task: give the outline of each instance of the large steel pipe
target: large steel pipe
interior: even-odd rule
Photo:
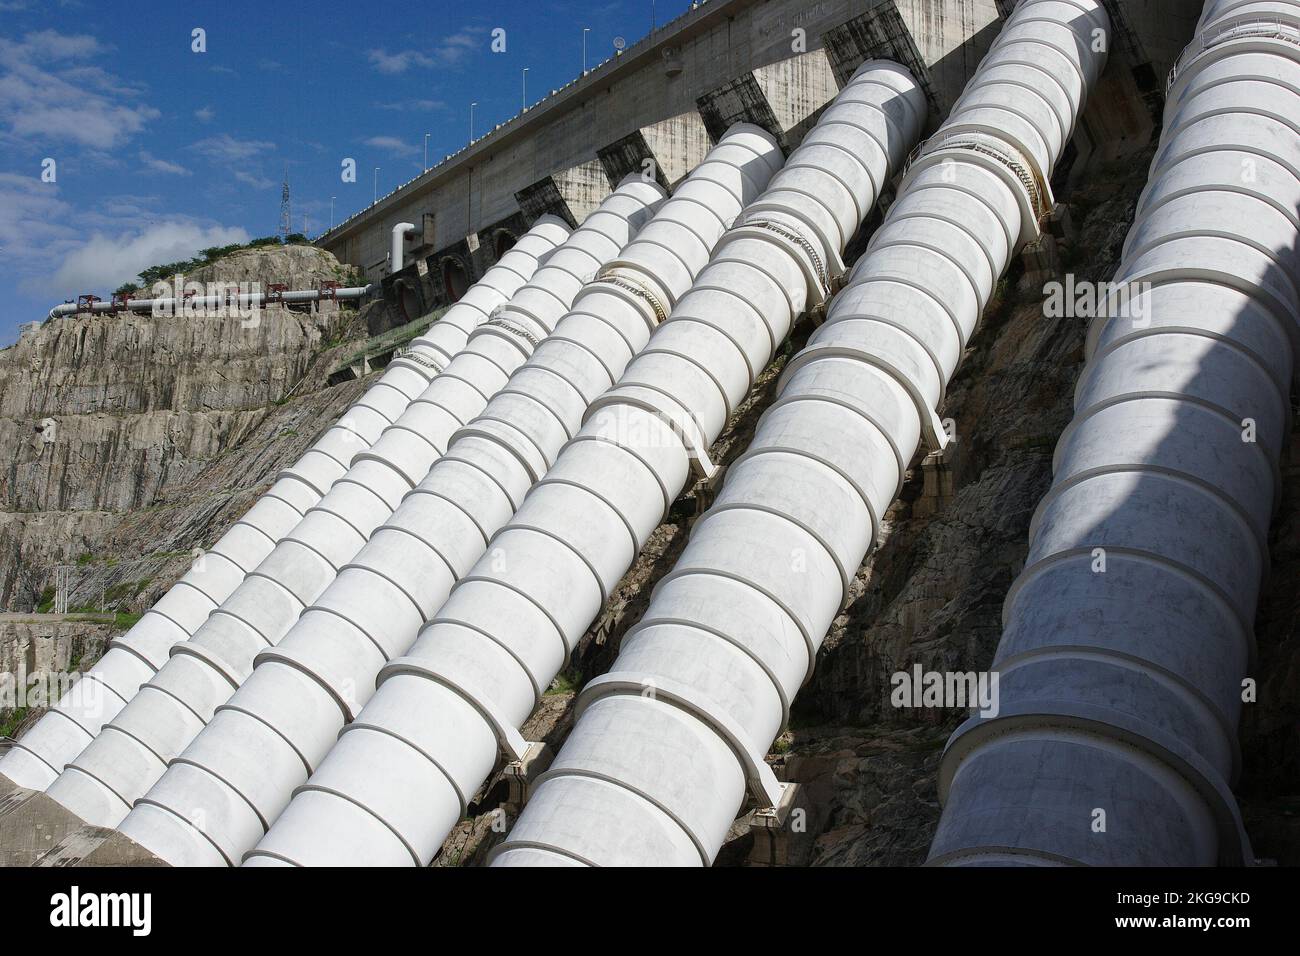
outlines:
[[[119,304],[112,302],[95,302],[83,307],[69,302],[52,308],[47,315],[49,319],[72,314],[112,314],[123,310],[133,312],[153,312],[169,315],[223,309],[252,309],[275,303],[304,304],[324,300],[350,301],[364,298],[370,294],[374,286],[368,285],[359,287],[347,287],[328,290],[315,289],[286,291],[273,296],[258,292],[215,294],[183,298],[178,302],[175,298],[131,299]]]
[[[921,129],[925,100],[910,74],[894,63],[870,62],[859,70],[762,196],[739,218],[693,286],[611,391],[596,402],[586,424],[494,542],[492,552],[464,577],[406,656],[388,663],[373,698],[251,856],[248,862],[420,864],[429,861],[518,730],[691,474],[691,467],[709,471],[708,450],[806,306],[825,297],[840,254]],[[578,800],[607,826],[616,820],[586,792]],[[710,742],[701,739],[692,757],[703,760]],[[647,835],[639,828],[624,835],[633,844]]]
[[[1045,184],[1105,59],[1088,41],[1108,24],[1099,4],[1085,0],[1028,0],[1019,4],[947,120],[912,164],[889,213],[817,332],[787,366],[772,406],[671,572],[661,581],[645,614],[624,640],[611,672],[588,683],[579,698],[577,724],[505,842],[493,854],[497,865],[710,865],[741,807],[780,808],[782,790],[763,761],[770,744],[788,721],[790,703],[810,674],[825,633],[847,599],[852,578],[872,545],[923,436],[932,446],[945,440],[936,409],[1004,269],[1020,243],[1037,234],[1037,218],[1047,207]]]
[[[0,759],[0,772],[20,786],[42,790],[52,783],[68,763],[87,746],[167,660],[171,647],[190,638],[209,616],[303,519],[347,470],[355,453],[370,446],[428,386],[431,378],[467,346],[469,333],[528,282],[542,261],[569,233],[567,225],[555,216],[544,216],[463,298],[411,344],[406,356],[394,361],[364,395],[289,468],[282,472],[273,485],[128,632],[112,641],[107,652],[60,701]]]
[[[768,180],[780,150],[756,130],[743,128],[730,133],[636,237],[579,292],[568,315],[542,329],[506,316],[505,333],[527,340],[555,329],[478,416],[448,436],[449,450],[426,474],[413,460],[401,462],[418,486],[278,645],[260,652],[255,672],[122,824],[123,832],[175,863],[236,863],[252,847],[373,690],[377,673],[388,659],[403,652],[460,574],[466,573],[578,426],[588,403],[607,388],[689,283],[730,216]],[[634,180],[625,187],[658,198],[657,186]],[[384,452],[385,438],[371,452]]]
[[[252,670],[256,653],[279,642],[305,609],[316,600],[445,450],[454,432],[476,416],[530,354],[534,343],[552,330],[588,276],[610,261],[636,232],[662,194],[658,187],[635,180],[618,188],[554,251],[507,303],[498,306],[469,334],[466,346],[369,448],[360,449],[350,468],[190,638],[172,648],[170,660],[46,790],[50,797],[100,827],[116,825],[244,680]]]
[[[1252,859],[1231,788],[1240,763],[1236,733],[1245,679],[1252,671],[1255,604],[1268,559],[1268,527],[1278,487],[1277,469],[1289,426],[1289,394],[1300,330],[1300,2],[1215,0],[1205,6],[1197,37],[1179,59],[1168,94],[1163,135],[1114,281],[1134,297],[1129,308],[1089,328],[1087,364],[1075,392],[1075,416],[1055,449],[1053,485],[1034,514],[1028,558],[1003,607],[1004,633],[992,666],[1001,674],[999,716],[970,719],[951,737],[941,766],[940,791],[945,807],[931,850],[930,862],[947,864],[1240,865]]]

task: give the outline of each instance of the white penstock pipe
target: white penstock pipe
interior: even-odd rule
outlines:
[[[586,287],[555,333],[482,416],[462,432],[451,449],[339,580],[339,588],[325,597],[357,630],[341,628],[322,613],[308,619],[276,649],[262,655],[256,672],[233,703],[257,718],[257,725],[220,714],[227,740],[290,740],[303,759],[284,749],[269,781],[247,757],[229,758],[209,747],[202,761],[213,777],[229,782],[270,822],[307,778],[303,764],[313,769],[368,698],[383,664],[412,646],[421,625],[445,599],[453,583],[471,567],[581,423],[586,407],[612,384],[707,261],[708,251],[780,164],[780,150],[762,129],[734,126],[605,273]],[[246,813],[204,833],[235,861],[264,835],[255,818]],[[203,806],[231,798],[208,780]],[[387,595],[401,592],[420,602],[409,612]],[[122,829],[157,849],[128,817]],[[172,801],[163,781],[148,798]],[[208,746],[208,737],[199,737],[191,753]],[[339,843],[320,851],[334,854],[347,844]],[[143,819],[147,801],[132,815]],[[175,842],[161,855],[173,859]]]
[[[1084,42],[1107,23],[1100,4],[1085,0],[1022,0],[948,119],[911,166],[888,215],[815,334],[784,370],[777,398],[669,575],[661,581],[643,617],[623,641],[612,670],[588,683],[578,699],[578,721],[513,829],[492,856],[497,865],[709,865],[745,804],[779,811],[784,790],[763,758],[788,719],[790,703],[813,669],[816,653],[897,493],[923,435],[933,446],[944,434],[935,411],[1003,271],[1019,243],[1036,234],[1043,186],[1106,59]]]
[[[400,272],[404,265],[404,241],[407,234],[415,231],[415,224],[408,222],[400,222],[393,226],[390,237],[389,274]]]
[[[429,614],[441,604],[456,577],[468,570],[580,422],[588,402],[600,394],[649,336],[651,328],[691,280],[723,226],[719,216],[740,210],[738,195],[750,189],[742,165],[762,165],[755,178],[765,181],[771,170],[756,157],[754,145],[776,149],[752,133],[730,135],[614,260],[577,294],[572,309],[480,415],[451,436],[449,451],[427,472],[411,470],[417,487],[277,646],[259,653],[255,672],[121,825],[124,832],[172,863],[235,863],[254,845],[373,690],[376,675],[388,658],[407,649]],[[663,194],[651,184],[632,179],[625,188],[656,199]],[[544,331],[508,317],[514,334],[537,337]]]
[[[22,787],[45,789],[167,660],[172,645],[187,640],[234,591],[248,572],[258,566],[346,471],[355,453],[370,446],[428,386],[430,379],[467,345],[468,334],[530,279],[542,258],[569,234],[568,225],[554,216],[544,216],[466,295],[411,344],[407,354],[391,362],[377,382],[289,468],[281,472],[273,486],[205,553],[200,553],[188,572],[125,634],[113,639],[107,652],[60,701],[29,730],[0,761],[0,773]]]
[[[1242,866],[1254,858],[1231,787],[1241,767],[1237,730],[1246,680],[1254,671],[1256,601],[1268,563],[1270,518],[1280,490],[1279,468],[1290,431],[1290,399],[1300,327],[1300,2],[1214,2],[1205,6],[1196,39],[1180,57],[1167,100],[1162,138],[1113,282],[1130,299],[1104,311],[1089,327],[1088,360],[1075,390],[1075,416],[1056,446],[1053,484],[1033,515],[1028,557],[1003,606],[1004,632],[992,666],[999,674],[999,712],[968,719],[949,740],[938,778],[944,809],[929,855],[932,865]]]
[[[469,335],[468,343],[372,446],[360,449],[350,468],[190,638],[172,649],[172,658],[47,789],[47,794],[89,822],[101,826],[115,826],[147,791],[252,670],[256,653],[279,642],[305,609],[318,598],[446,448],[452,434],[476,416],[531,353],[533,338],[545,336],[567,309],[586,278],[618,253],[662,195],[657,188],[635,181],[612,193],[559,247],[550,252],[530,280]]]
[[[612,389],[597,402],[582,429],[495,540],[490,553],[460,582],[407,655],[386,665],[373,698],[250,858],[249,862],[408,864],[428,862],[498,759],[521,747],[519,729],[686,482],[694,459],[699,470],[712,471],[708,450],[806,306],[826,296],[844,244],[853,236],[919,131],[926,106],[914,78],[898,65],[874,60],[862,66],[761,196],[747,208],[687,293]]]

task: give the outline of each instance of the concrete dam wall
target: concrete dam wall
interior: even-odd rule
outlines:
[[[576,226],[628,173],[641,173],[670,188],[695,167],[731,123],[749,121],[773,134],[787,155],[860,63],[876,56],[904,64],[918,79],[929,105],[928,134],[957,99],[1013,5],[1003,0],[714,0],[693,9],[332,229],[318,241],[343,262],[361,268],[370,282],[382,281],[389,304],[404,322],[456,300],[540,216],[549,212]],[[1097,147],[1112,155],[1142,146],[1158,116],[1158,99],[1171,64],[1191,36],[1199,9],[1194,0],[1140,0],[1108,3],[1118,55],[1079,126],[1075,147],[1086,153]],[[403,221],[417,226],[407,240],[405,268],[391,270],[388,251],[391,229]],[[1154,113],[1133,108],[1147,98]]]

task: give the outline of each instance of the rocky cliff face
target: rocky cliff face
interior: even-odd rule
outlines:
[[[150,565],[135,572],[152,583],[127,604],[145,606],[169,580],[169,570],[148,556],[184,551],[210,541],[263,484],[311,440],[336,403],[341,411],[354,388],[323,389],[329,358],[323,346],[338,335],[339,316],[270,307],[254,319],[215,316],[75,315],[53,319],[0,353],[0,442],[14,451],[0,473],[0,608],[27,612],[35,606],[56,563],[75,563],[72,605],[93,603],[142,560]],[[240,252],[187,277],[196,281],[282,281],[301,289],[344,275],[333,255],[310,246]]]

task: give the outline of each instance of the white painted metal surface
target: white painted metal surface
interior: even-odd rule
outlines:
[[[635,234],[663,193],[658,187],[635,180],[618,188],[559,246],[507,302],[495,307],[468,336],[467,344],[372,445],[359,447],[350,468],[189,639],[171,648],[171,658],[47,790],[47,794],[92,824],[115,826],[252,671],[256,653],[279,642],[307,607],[312,605],[445,450],[453,433],[474,418],[532,352],[533,344],[553,330],[587,276],[610,261]]]
[[[374,442],[428,386],[430,379],[466,346],[469,333],[532,278],[540,260],[568,236],[568,226],[555,216],[544,216],[472,289],[421,337],[414,340],[406,357],[392,362],[377,382],[289,468],[242,518],[205,553],[198,554],[190,570],[126,634],[114,639],[104,657],[0,760],[0,773],[24,788],[45,789],[164,664],[173,645],[187,640],[269,554],[347,471],[354,455]]]
[[[1005,629],[993,666],[1001,673],[999,717],[968,720],[950,739],[941,769],[940,792],[946,806],[931,849],[930,862],[957,865],[999,863],[1173,866],[1250,864],[1252,855],[1230,787],[1240,767],[1236,731],[1246,677],[1253,675],[1255,603],[1268,558],[1268,527],[1278,489],[1277,469],[1289,426],[1289,397],[1300,326],[1300,2],[1214,0],[1205,6],[1198,37],[1179,61],[1167,99],[1163,136],[1126,242],[1116,284],[1149,283],[1126,314],[1094,320],[1089,332],[1087,364],[1075,392],[1075,416],[1056,447],[1053,484],[1034,515],[1029,556],[1003,607]]]
[[[581,430],[497,537],[490,551],[459,583],[406,655],[386,663],[378,690],[247,861],[405,865],[428,862],[502,752],[514,756],[523,743],[518,730],[688,478],[692,467],[711,470],[706,452],[804,308],[820,299],[841,250],[877,199],[878,189],[902,161],[924,121],[925,100],[910,74],[894,63],[866,63],[756,202],[747,208],[673,312],[609,392],[595,402]],[[616,825],[618,807],[589,801],[585,792],[573,811],[589,810],[593,827]],[[691,754],[694,767],[716,754],[716,738],[705,728]],[[656,835],[629,828],[619,842],[639,843]]]
[[[1037,234],[1036,211],[1047,207],[1045,184],[1106,57],[1091,47],[1092,31],[1107,27],[1101,4],[1085,0],[1024,0],[1017,7],[948,119],[913,162],[889,213],[817,332],[783,372],[780,392],[672,571],[660,583],[642,620],[629,632],[609,673],[590,682],[579,697],[577,723],[493,861],[498,865],[710,865],[742,806],[774,807],[781,794],[763,757],[788,720],[790,702],[811,673],[817,650],[840,608],[923,436],[933,447],[946,439],[935,411],[1004,269],[1021,242]]]
[[[414,232],[415,224],[408,222],[400,222],[392,227],[390,238],[389,269],[390,275],[399,271],[404,267],[404,242],[406,234]]]
[[[173,863],[235,864],[256,842],[333,743],[341,727],[362,709],[385,662],[405,651],[456,580],[470,568],[579,425],[589,402],[602,393],[649,337],[650,332],[686,288],[744,199],[757,193],[779,163],[779,150],[763,132],[744,126],[733,130],[614,260],[564,292],[575,304],[559,322],[530,320],[555,299],[539,289],[537,299],[500,318],[499,333],[525,342],[555,329],[478,416],[464,426],[431,419],[411,423],[417,434],[445,436],[450,449],[432,468],[391,455],[418,485],[278,645],[260,652],[253,675],[122,823],[123,832]],[[659,198],[657,186],[632,178],[624,188]],[[384,438],[370,454],[386,453]]]

